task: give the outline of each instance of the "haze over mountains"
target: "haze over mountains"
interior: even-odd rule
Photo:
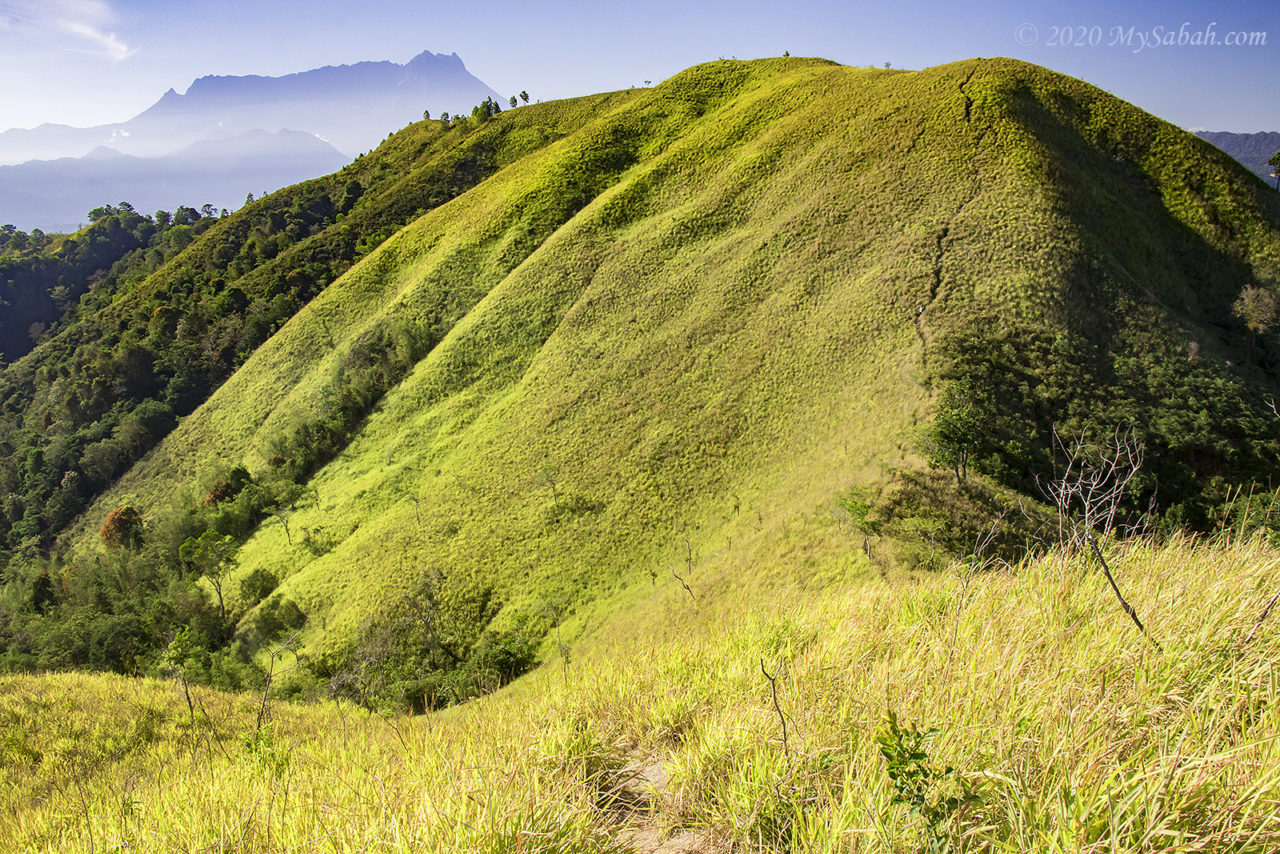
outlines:
[[[1196,134],[1202,138],[1212,143],[1228,153],[1265,181],[1274,182],[1274,170],[1268,162],[1280,149],[1280,132],[1241,133],[1201,131]]]
[[[262,192],[336,170],[349,160],[337,149],[312,134],[287,130],[274,133],[257,130],[229,137],[200,141],[167,156],[139,157],[101,146],[83,157],[31,162],[15,166],[0,166],[0,210],[11,219],[43,225],[45,231],[61,232],[74,231],[87,220],[86,211],[102,204],[126,199],[139,210],[171,209],[184,202],[233,209],[243,204],[246,194]]]
[[[248,192],[259,193],[331,172],[358,154],[376,146],[390,132],[422,117],[423,111],[468,111],[472,105],[499,94],[469,73],[459,56],[423,52],[403,65],[387,61],[324,67],[282,77],[210,76],[197,79],[183,95],[169,89],[152,107],[128,121],[86,128],[49,124],[0,132],[0,163],[11,167],[0,172],[0,221],[52,231],[74,230],[90,208],[127,199],[140,210],[212,203],[216,207],[239,207]]]

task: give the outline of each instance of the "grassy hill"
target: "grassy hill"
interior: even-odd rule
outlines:
[[[1221,763],[1222,782],[1151,795],[1152,782],[1183,773],[1167,746],[1187,732],[1171,709],[1129,746],[1155,763],[1140,771],[1111,757],[1099,731],[1069,730],[1072,683],[1031,674],[1026,719],[962,723],[965,697],[1057,663],[1090,674],[1118,655],[1152,679],[1106,713],[1125,721],[1187,679],[1184,694],[1259,675],[1228,655],[1202,662],[1218,618],[1237,636],[1272,579],[1248,561],[1268,551],[1190,552],[1174,605],[1133,546],[1120,563],[1151,627],[1173,651],[1150,666],[1137,636],[1092,647],[1072,634],[1102,608],[1086,587],[1060,557],[1023,565],[1009,599],[959,633],[971,583],[998,592],[1004,575],[964,576],[958,594],[936,570],[969,555],[995,519],[1004,558],[1049,545],[1056,531],[1036,483],[1056,470],[1054,432],[1100,436],[1128,427],[1148,450],[1123,520],[1161,530],[1209,529],[1264,495],[1279,470],[1274,312],[1280,280],[1280,198],[1214,147],[1081,82],[1013,60],[970,60],[916,72],[867,70],[790,58],[699,65],[652,89],[532,106],[454,126],[414,125],[342,173],[222,220],[173,260],[96,308],[120,333],[160,317],[193,280],[196,304],[241,308],[213,318],[232,339],[170,354],[178,366],[223,362],[183,417],[64,528],[46,556],[19,549],[7,567],[0,635],[11,671],[91,667],[145,676],[170,672],[228,687],[260,685],[283,655],[291,667],[270,682],[276,696],[339,696],[396,712],[443,706],[490,692],[541,662],[555,661],[485,711],[452,712],[483,754],[501,728],[543,738],[515,704],[526,699],[556,718],[545,753],[504,767],[518,787],[475,814],[460,806],[456,845],[524,850],[528,828],[553,851],[626,836],[606,815],[622,784],[618,769],[655,751],[670,758],[678,806],[661,828],[690,824],[769,849],[836,849],[848,839],[942,832],[1035,847],[1085,838],[1140,849],[1168,832],[1192,845],[1225,820],[1245,849],[1271,831],[1256,809],[1274,783],[1237,786],[1216,728],[1264,753],[1270,722],[1241,732],[1197,699],[1195,749]],[[737,741],[735,691],[761,697],[755,666],[835,633],[810,670],[821,735],[802,760]],[[945,806],[968,791],[941,760],[914,795],[879,773],[872,736],[883,711],[963,731],[947,763],[1016,781],[982,812]],[[954,405],[978,428],[965,438],[970,477],[928,467],[930,428]],[[84,326],[57,334],[10,370],[49,381],[33,400],[52,401],[59,345],[100,366]],[[954,610],[950,647],[969,674],[953,695],[890,702],[899,685],[935,685],[944,622]],[[258,251],[276,213],[346,207],[352,179],[363,190],[341,218],[322,214],[272,259]],[[859,695],[824,667],[851,678],[913,637],[921,654]],[[904,602],[887,639],[850,639],[839,608],[870,616],[897,599]],[[253,308],[311,263],[287,312],[241,341]],[[328,830],[294,823],[281,839],[219,836],[222,848],[302,845]],[[561,709],[549,692],[583,653],[596,675]],[[221,819],[228,790],[192,790],[191,827]],[[1033,762],[1014,749],[1038,725],[1064,734]],[[301,733],[335,729],[332,713],[287,706]],[[605,673],[635,670],[639,682],[606,701],[593,693]],[[354,822],[343,845],[419,838]],[[19,394],[11,408],[34,434],[51,429]],[[671,699],[645,686],[677,680],[710,693]],[[1220,556],[1235,587],[1194,583]],[[625,708],[667,723],[644,733],[620,721]],[[277,768],[256,720],[248,754]],[[15,483],[42,470],[15,450]],[[728,649],[738,671],[700,675]],[[973,757],[992,732],[1008,753]],[[888,756],[915,737],[889,728]],[[993,694],[976,720],[1012,706]],[[778,617],[775,599],[816,613]],[[212,829],[174,844],[210,845]],[[1002,607],[1039,615],[1014,625]],[[656,651],[633,638],[671,637]],[[714,728],[689,741],[691,721]],[[49,690],[22,680],[14,693]]]
[[[567,132],[565,110],[549,109],[525,121],[517,112],[504,122],[476,128],[474,121],[415,123],[336,174],[288,188],[221,218],[185,207],[151,217],[109,207],[94,211],[105,219],[56,246],[62,277],[82,276],[63,287],[61,299],[80,300],[35,349],[0,373],[0,494],[0,557],[27,562],[49,548],[83,507],[166,435],[177,419],[190,413],[308,300],[407,222],[467,190],[511,161]],[[597,106],[628,97],[625,93],[584,100]],[[137,231],[139,239],[125,246],[115,236]],[[585,120],[589,113],[571,110],[570,122]],[[29,323],[8,331],[26,337]],[[120,259],[99,260],[107,248]]]
[[[620,102],[544,105],[578,129],[514,162],[471,190],[419,218],[314,298],[204,404],[85,515],[79,547],[87,550],[109,509],[129,501],[151,514],[197,504],[212,474],[238,464],[265,473],[285,434],[323,415],[374,342],[407,328],[428,342],[428,353],[392,385],[346,447],[308,481],[314,499],[280,521],[269,518],[238,552],[238,578],[262,570],[281,583],[267,610],[291,601],[307,616],[306,647],[319,673],[331,673],[372,618],[431,576],[462,624],[461,646],[477,643],[483,624],[540,638],[566,614],[623,588],[649,588],[651,575],[718,564],[742,567],[745,581],[841,578],[861,564],[830,512],[839,493],[856,483],[920,483],[917,435],[941,383],[972,376],[991,391],[987,492],[972,500],[994,508],[1051,466],[1050,425],[1140,423],[1155,453],[1145,490],[1186,516],[1224,498],[1231,484],[1266,478],[1277,462],[1265,444],[1276,432],[1266,411],[1273,343],[1251,337],[1231,309],[1244,284],[1276,285],[1278,201],[1217,150],[1085,84],[1010,60],[970,61],[919,72],[871,72],[818,61],[781,60],[703,65]],[[934,476],[927,491],[940,496],[932,523],[954,525],[955,488]],[[537,106],[492,120],[538,122]]]
[[[30,850],[96,850],[130,840],[146,849],[633,850],[886,850],[1275,849],[1275,623],[1264,608],[1277,586],[1270,481],[1277,471],[1274,310],[1280,281],[1280,199],[1217,149],[1093,87],[1014,60],[970,60],[912,73],[846,68],[819,59],[701,64],[656,87],[408,128],[340,174],[272,196],[212,225],[162,266],[91,296],[37,349],[6,370],[13,484],[50,474],[43,455],[68,433],[56,414],[68,384],[112,373],[101,342],[178,340],[179,314],[213,323],[103,399],[135,416],[191,366],[203,389],[70,523],[10,553],[0,605],[0,639],[10,672],[94,668],[132,675],[6,675],[0,695],[5,836]],[[1098,436],[1129,427],[1148,452],[1123,515],[1162,537],[1104,544],[1113,570],[1156,644],[1135,630],[1081,552],[1043,551],[1057,533],[1036,481],[1055,472],[1054,430]],[[979,429],[965,438],[969,478],[927,465],[940,416],[959,406]],[[1227,523],[1235,534],[1195,541],[1175,532]],[[293,295],[267,325],[249,324],[283,289]],[[999,542],[981,558],[974,540],[995,529]],[[479,698],[425,718],[400,715]]]

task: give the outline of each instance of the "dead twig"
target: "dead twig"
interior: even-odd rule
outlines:
[[[1150,634],[1141,621],[1136,611],[1124,598],[1094,537],[1090,535],[1087,539],[1089,545],[1095,558],[1099,563],[1113,591],[1121,606],[1144,636],[1151,642],[1158,652],[1163,653],[1163,648]]]
[[[693,556],[690,542],[686,537],[685,541],[686,547],[686,574],[691,576],[693,567]],[[681,584],[686,591],[696,603],[696,596],[685,580],[685,578],[675,571],[674,566],[671,569],[673,575]]]
[[[781,723],[784,754],[790,759],[787,725],[785,717],[780,707],[778,699],[776,684],[776,677],[769,674],[765,667],[763,657],[760,660],[760,667],[763,674],[770,684],[772,695],[773,705]]]
[[[688,593],[692,599],[696,602],[696,597],[692,590],[681,575],[676,572],[673,567],[672,573],[676,580],[680,582],[683,587]]]
[[[1244,640],[1241,644],[1242,647],[1247,645],[1252,641],[1263,622],[1267,619],[1274,607],[1280,599],[1280,591],[1276,592],[1267,603],[1254,625],[1248,636]]]

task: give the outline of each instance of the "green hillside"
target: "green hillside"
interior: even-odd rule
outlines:
[[[1274,364],[1279,351],[1267,322],[1248,329],[1234,308],[1245,287],[1280,288],[1280,199],[1213,147],[1086,84],[1012,60],[972,60],[912,73],[854,69],[816,60],[781,59],[699,65],[650,90],[527,107],[451,130],[414,126],[383,148],[414,153],[401,168],[359,161],[351,168],[414,175],[422,145],[442,152],[426,169],[448,188],[411,221],[330,282],[312,275],[314,295],[261,343],[232,347],[244,364],[94,502],[59,540],[49,561],[10,562],[8,666],[20,670],[85,663],[131,672],[159,672],[159,651],[178,623],[196,624],[214,654],[195,657],[200,677],[227,685],[254,678],[246,661],[297,631],[301,664],[284,688],[303,693],[341,690],[371,705],[440,706],[499,685],[662,588],[705,601],[748,601],[786,587],[825,589],[869,569],[936,564],[935,546],[962,556],[1002,510],[1009,519],[1005,547],[1035,545],[1044,513],[1035,478],[1053,471],[1051,427],[1100,433],[1132,424],[1149,450],[1127,518],[1153,508],[1155,526],[1206,528],[1237,488],[1267,483],[1277,472]],[[961,389],[983,428],[971,446],[973,476],[962,483],[925,466],[920,437],[948,388]],[[872,496],[879,524],[872,548],[834,511],[852,486]],[[171,278],[218,254],[216,239],[254,222],[229,217],[166,267]],[[120,298],[119,318],[155,316],[152,278]],[[117,528],[115,550],[99,542],[104,519],[125,505],[138,509],[145,528]],[[297,259],[240,274],[267,292]],[[195,587],[153,606],[176,574]],[[498,151],[477,168],[463,154],[487,145]]]
[[[526,119],[516,112],[507,121],[479,126],[475,120],[416,122],[336,174],[287,188],[221,218],[209,207],[143,216],[124,203],[89,212],[95,224],[36,255],[0,259],[0,274],[16,288],[0,340],[25,339],[34,320],[47,324],[59,315],[34,315],[41,299],[56,308],[44,290],[58,286],[57,299],[73,305],[32,352],[0,371],[0,556],[26,562],[46,552],[75,516],[204,400],[306,302],[404,224],[460,194],[514,160],[573,129],[590,113],[550,108]],[[597,107],[629,98],[626,93],[583,100]]]

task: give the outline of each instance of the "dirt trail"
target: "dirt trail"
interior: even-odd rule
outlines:
[[[719,850],[704,837],[689,831],[678,831],[664,840],[659,816],[665,803],[669,801],[668,775],[660,759],[654,756],[636,758],[624,768],[623,781],[618,788],[614,807],[619,823],[619,840],[638,854],[715,854]]]

